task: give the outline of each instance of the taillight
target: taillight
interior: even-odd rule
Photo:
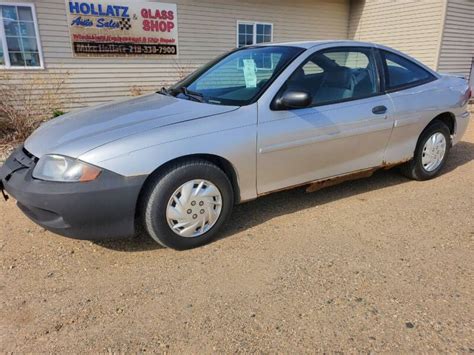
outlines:
[[[472,96],[472,90],[469,86],[468,88],[463,96],[462,105],[463,106],[468,103]]]

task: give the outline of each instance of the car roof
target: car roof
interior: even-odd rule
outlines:
[[[359,45],[368,46],[377,46],[376,44],[368,42],[357,41],[347,40],[320,40],[316,41],[297,41],[293,42],[267,43],[263,43],[259,46],[286,46],[302,48],[307,49],[322,45],[330,44],[339,45],[350,45],[355,46]]]

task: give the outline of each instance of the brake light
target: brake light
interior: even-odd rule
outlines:
[[[472,96],[472,89],[469,87],[466,91],[464,95],[463,94],[462,106],[463,106],[468,103]]]

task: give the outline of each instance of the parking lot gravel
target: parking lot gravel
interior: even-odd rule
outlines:
[[[24,217],[12,200],[0,204],[0,351],[20,352],[164,352],[168,353],[293,352],[474,352],[474,127],[472,122],[464,141],[454,147],[443,174],[434,180],[421,182],[407,180],[394,170],[377,172],[373,177],[345,183],[309,194],[302,189],[280,192],[236,207],[230,222],[219,240],[198,249],[181,252],[161,248],[145,236],[127,240],[95,243],[64,238],[45,231]]]

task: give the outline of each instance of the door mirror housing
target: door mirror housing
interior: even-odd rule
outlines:
[[[309,106],[312,102],[312,98],[311,94],[305,91],[286,90],[275,100],[272,106],[272,109],[276,110],[295,109],[304,108]]]

